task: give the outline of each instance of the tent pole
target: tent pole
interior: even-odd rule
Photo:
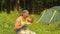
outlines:
[[[55,10],[48,24],[46,25],[48,25],[48,29],[50,29],[50,25],[52,24],[50,24],[56,13],[56,10]]]
[[[44,15],[46,11],[47,10],[45,10],[42,15],[40,19],[35,23],[37,23],[41,20]]]
[[[51,22],[53,18],[56,13],[56,10],[55,10],[49,22],[50,23]]]

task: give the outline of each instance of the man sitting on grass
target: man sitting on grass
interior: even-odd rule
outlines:
[[[26,30],[28,25],[30,25],[31,22],[33,22],[33,16],[32,14],[29,19],[28,16],[29,18],[29,14],[28,10],[23,10],[22,14],[16,21],[14,29],[15,29],[17,34],[20,34],[21,30]]]

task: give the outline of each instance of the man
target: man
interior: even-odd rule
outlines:
[[[14,29],[15,29],[17,34],[20,34],[21,29],[22,30],[26,30],[28,25],[30,25],[31,22],[33,22],[33,15],[30,16],[30,18],[29,18],[29,14],[28,10],[23,10],[22,14],[16,21]]]

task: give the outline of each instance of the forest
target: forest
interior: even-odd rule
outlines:
[[[23,9],[29,10],[30,13],[37,13],[41,12],[45,9],[50,8],[54,6],[60,6],[60,0],[0,0],[0,12],[5,11],[8,13],[10,13],[10,11],[14,11],[14,9],[17,9],[18,13],[20,9],[25,10]]]

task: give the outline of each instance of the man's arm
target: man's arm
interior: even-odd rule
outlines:
[[[31,15],[30,18],[26,19],[30,22],[33,22],[34,20],[33,15]]]
[[[26,25],[21,26],[20,24],[20,20],[19,17],[16,21],[14,28],[16,30],[18,30],[25,26]]]

